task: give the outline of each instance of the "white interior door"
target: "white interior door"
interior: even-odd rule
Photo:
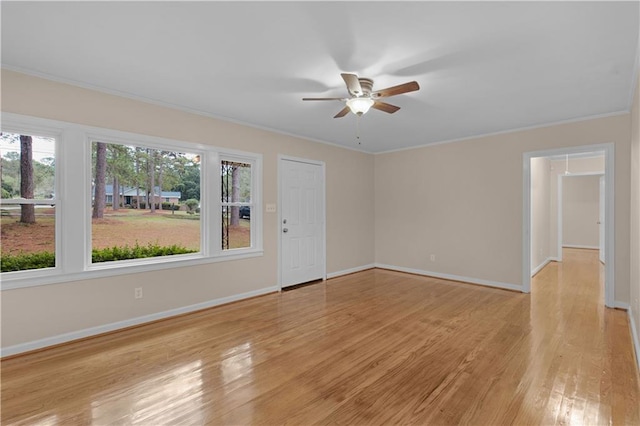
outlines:
[[[603,175],[599,179],[599,219],[598,223],[599,231],[599,258],[600,262],[605,263],[605,198],[605,179]]]
[[[325,214],[324,199],[324,174],[322,165],[308,163],[286,159],[280,159],[281,182],[280,193],[281,205],[280,209],[281,263],[281,285],[285,287],[324,278],[325,269],[324,234],[324,218]]]

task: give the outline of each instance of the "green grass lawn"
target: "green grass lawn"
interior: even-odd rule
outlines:
[[[131,247],[137,244],[143,246],[150,244],[165,246],[177,245],[192,250],[200,250],[200,215],[191,215],[181,211],[172,212],[160,210],[153,214],[146,210],[122,209],[116,212],[106,211],[104,219],[92,219],[92,249],[102,249],[117,246],[121,247],[127,245]],[[26,225],[18,223],[20,213],[9,216],[2,216],[0,220],[2,237],[0,241],[2,254],[35,253],[46,251],[53,252],[55,247],[55,226],[54,209],[50,209],[46,216],[38,215],[36,224]],[[250,247],[250,220],[241,219],[239,226],[230,227],[229,232],[230,248]]]

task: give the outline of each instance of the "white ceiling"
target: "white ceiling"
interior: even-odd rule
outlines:
[[[378,152],[629,110],[639,31],[639,2],[224,2],[2,2],[2,67],[156,102],[365,151]],[[346,96],[346,89],[339,72],[352,72],[374,79],[374,90],[416,79],[422,90],[386,99],[403,109],[392,115],[373,110],[361,118],[361,146],[356,139],[356,117],[332,118],[343,106],[338,102],[301,102],[302,97]]]

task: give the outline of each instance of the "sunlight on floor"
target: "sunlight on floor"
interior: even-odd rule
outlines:
[[[164,411],[170,416],[170,420],[180,419],[188,415],[188,422],[192,424],[200,424],[204,421],[201,414],[202,400],[202,361],[196,361],[173,369],[150,379],[140,382],[126,392],[111,393],[91,403],[93,424],[102,425],[112,422],[116,418],[121,422],[132,424],[149,424],[152,418],[154,422],[158,422]]]

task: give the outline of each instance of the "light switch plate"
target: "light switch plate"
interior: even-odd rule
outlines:
[[[266,212],[269,213],[275,213],[276,211],[276,204],[266,204]]]

